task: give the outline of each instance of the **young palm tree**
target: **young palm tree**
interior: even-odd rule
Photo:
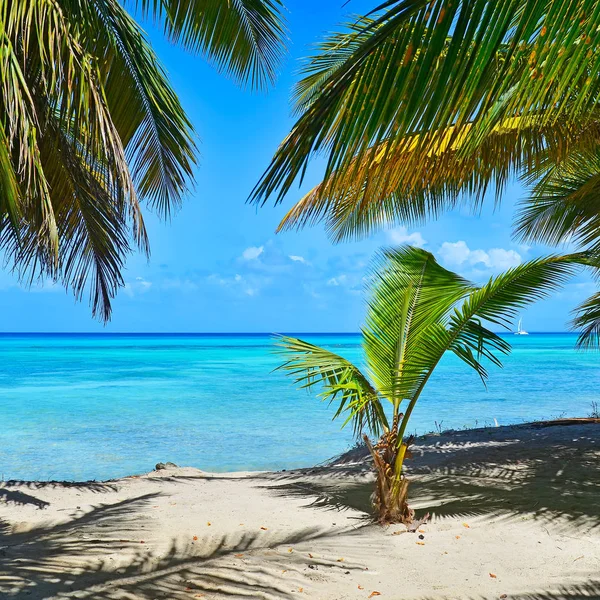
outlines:
[[[369,233],[381,225],[399,222],[406,224],[434,216],[463,200],[477,209],[491,185],[499,198],[507,181],[520,175],[531,191],[518,216],[517,234],[522,240],[555,243],[573,239],[589,247],[600,248],[600,224],[597,197],[600,155],[600,11],[596,0],[386,0],[367,15],[328,37],[306,63],[303,78],[294,90],[298,119],[251,196],[254,202],[263,203],[272,196],[279,203],[315,153],[325,153],[328,158],[324,179],[288,212],[279,229],[295,228],[323,221],[335,241]],[[581,311],[585,333],[600,328],[586,304]]]
[[[544,297],[561,285],[580,263],[586,260],[583,254],[546,257],[525,263],[491,279],[484,286],[477,286],[440,266],[430,252],[412,247],[385,250],[375,262],[368,284],[367,316],[362,332],[362,342],[366,364],[364,372],[346,359],[327,350],[296,338],[279,337],[278,349],[286,358],[281,368],[304,388],[323,386],[321,397],[328,402],[338,401],[335,417],[345,416],[344,425],[351,423],[357,436],[364,431],[380,439],[376,443],[363,435],[372,457],[376,474],[376,488],[372,499],[379,522],[410,522],[415,514],[407,505],[408,481],[402,469],[412,439],[405,436],[411,415],[430,377],[446,352],[452,352],[476,372],[485,383],[488,374],[485,362],[501,366],[500,357],[510,351],[510,344],[483,323],[507,328],[524,306]]]
[[[283,49],[284,31],[281,0],[0,0],[0,248],[24,277],[45,275],[71,286],[78,297],[89,287],[93,312],[106,320],[110,315],[110,301],[123,282],[121,273],[126,255],[134,244],[148,252],[148,243],[140,204],[145,202],[165,217],[180,203],[190,185],[197,152],[192,127],[142,29],[125,9],[129,8],[142,18],[161,22],[168,38],[193,52],[202,52],[217,68],[256,88],[272,83]]]

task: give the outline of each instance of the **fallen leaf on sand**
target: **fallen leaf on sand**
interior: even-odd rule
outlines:
[[[344,562],[344,558],[339,558],[338,557],[337,562]]]
[[[194,535],[193,537],[193,541],[197,541],[198,540],[198,536]]]
[[[146,542],[142,540],[141,539],[140,543],[143,544]]]
[[[313,558],[313,555],[310,553],[308,553],[308,556],[311,558]]]
[[[377,596],[380,596],[381,594],[381,593],[377,591],[374,591],[367,597],[370,598]]]
[[[241,558],[245,555],[242,553],[237,554],[233,555],[237,558]]]
[[[470,525],[466,523],[463,523],[463,526],[466,528],[470,528]]]
[[[497,575],[493,573],[490,572],[489,575],[492,578],[497,578]]]
[[[456,535],[455,537],[456,539],[460,539],[462,537],[460,535]]]
[[[500,594],[500,599],[504,599],[508,597],[507,596],[506,594],[502,594],[501,596]]]
[[[291,549],[290,547],[288,550],[289,553],[292,553],[293,551],[292,547]]]
[[[211,522],[207,522],[207,526],[211,526]]]
[[[425,533],[425,530],[419,529],[418,532],[421,533]]]
[[[399,535],[405,532],[406,531],[401,530],[397,530],[397,531],[392,532],[392,535]]]
[[[298,592],[302,593],[303,592],[303,588],[301,586],[299,589],[298,587]]]
[[[364,588],[363,586],[359,585],[358,584],[358,589],[361,590],[365,589]]]
[[[426,544],[423,542],[416,542],[417,545],[421,545],[423,546]]]
[[[262,525],[260,529],[266,531],[267,529],[267,528],[263,526]]]

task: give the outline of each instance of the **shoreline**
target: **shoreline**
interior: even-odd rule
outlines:
[[[472,432],[477,435],[490,430],[503,431],[501,430],[538,429],[555,426],[584,425],[600,424],[600,418],[594,417],[569,417],[526,422],[507,425],[489,426],[455,429],[450,428],[439,432],[431,431],[415,437],[415,443],[424,442],[433,437],[437,437],[453,435],[459,436],[466,432]],[[208,476],[228,477],[251,476],[272,473],[286,473],[301,472],[334,465],[337,462],[347,462],[350,457],[368,458],[368,453],[361,441],[356,445],[338,454],[312,466],[279,469],[216,471],[205,471],[201,468],[182,465],[174,465],[177,468],[192,469]],[[116,483],[123,480],[138,478],[158,471],[154,470],[136,473],[108,479],[89,479],[85,480],[57,479],[42,480],[38,479],[0,479],[0,484],[58,484],[66,487],[73,486],[81,486],[87,484]],[[163,464],[173,464],[166,460]]]
[[[600,422],[567,424],[552,422],[430,434],[414,442],[412,459],[407,465],[411,480],[410,497],[418,517],[429,511],[432,519],[415,535],[401,526],[381,527],[372,523],[368,514],[372,480],[370,466],[358,447],[326,465],[278,472],[210,473],[179,467],[103,482],[1,482],[0,487],[0,597],[39,600],[78,598],[121,600],[255,598],[316,598],[322,600],[363,599],[376,597],[396,599],[507,598],[526,600],[600,596],[600,504]]]

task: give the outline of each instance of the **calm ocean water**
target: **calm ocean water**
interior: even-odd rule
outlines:
[[[269,335],[80,335],[0,334],[0,474],[6,479],[107,479],[150,470],[160,460],[216,471],[292,468],[317,464],[352,444],[351,430],[340,430],[340,422],[331,422],[332,410],[302,390],[297,390],[281,372],[272,373],[279,361]],[[412,430],[421,433],[435,429],[437,421],[444,428],[461,428],[494,423],[507,424],[542,418],[588,415],[597,393],[600,371],[600,354],[576,351],[574,334],[534,334],[527,336],[509,336],[514,348],[503,369],[492,368],[487,390],[473,373],[452,356],[445,357],[413,415]],[[358,335],[302,335],[306,339],[325,346],[356,361],[362,361]]]

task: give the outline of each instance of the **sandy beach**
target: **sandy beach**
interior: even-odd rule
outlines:
[[[86,598],[119,600],[243,598],[392,599],[545,599],[600,597],[600,423],[550,426],[528,425],[451,432],[419,438],[413,448],[414,458],[410,462],[412,504],[419,516],[429,511],[432,520],[412,534],[402,526],[381,527],[371,523],[367,514],[372,480],[364,449],[354,450],[324,466],[287,472],[214,474],[191,468],[172,468],[103,483],[5,482],[0,485],[0,596],[4,598]]]

